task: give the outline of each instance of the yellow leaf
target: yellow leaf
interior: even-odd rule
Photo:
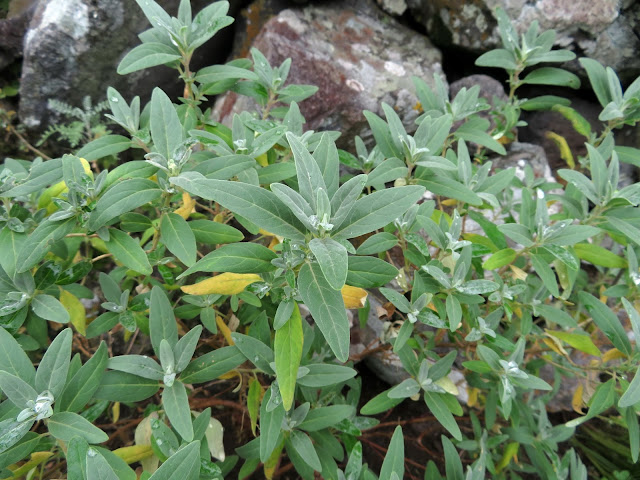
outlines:
[[[234,345],[234,342],[231,336],[231,331],[220,316],[216,316],[216,323],[219,329],[223,335],[229,345]]]
[[[266,153],[260,155],[255,158],[256,161],[260,166],[265,167],[269,165],[268,162],[268,157]]]
[[[474,387],[467,386],[467,391],[468,397],[467,404],[469,407],[473,407],[477,405],[478,403],[478,399],[479,389]]]
[[[240,293],[251,283],[262,281],[262,278],[256,274],[239,274],[226,272],[195,284],[181,287],[182,291],[188,294],[197,295],[217,294],[224,295],[232,295]]]
[[[544,338],[543,341],[548,347],[556,353],[563,356],[568,357],[568,353],[564,349],[562,346],[561,342],[557,338],[550,336],[548,338]]]
[[[54,454],[48,451],[42,451],[40,452],[36,452],[31,454],[31,459],[22,465],[13,467],[13,465],[8,467],[12,472],[14,476],[6,478],[21,478],[26,475],[27,475],[29,471],[36,467],[45,461]]]
[[[459,395],[459,389],[449,377],[445,376],[434,382],[437,385],[444,389],[448,393],[455,396]]]
[[[345,308],[349,309],[362,308],[365,306],[366,300],[368,294],[366,290],[362,289],[362,288],[346,285],[341,289],[342,296],[345,306]]]
[[[582,406],[583,404],[583,397],[584,385],[581,383],[579,383],[576,388],[572,397],[572,402],[571,402],[573,410],[577,413],[581,415],[583,414]]]
[[[270,456],[264,464],[263,469],[266,480],[272,480],[277,467],[279,463],[280,458],[284,445],[284,441],[282,441],[274,450]]]
[[[120,402],[114,402],[112,408],[113,421],[114,423],[118,422],[120,415]]]
[[[70,321],[75,328],[80,334],[85,335],[86,333],[86,311],[84,306],[79,299],[69,292],[61,288],[60,293],[60,301],[70,315]]]
[[[504,450],[503,455],[501,459],[496,465],[496,472],[500,472],[502,470],[512,462],[512,460],[516,458],[518,451],[519,447],[519,443],[513,442],[507,444]]]
[[[153,456],[153,451],[150,445],[132,445],[134,446],[122,447],[117,449],[112,452],[128,464],[130,464]]]
[[[182,205],[173,212],[180,216],[184,219],[187,220],[189,216],[194,210],[195,204],[196,206],[196,201],[190,197],[188,193],[184,192],[182,195]]]
[[[610,350],[609,350],[602,355],[602,363],[606,363],[612,360],[619,359],[623,359],[627,357],[624,353],[615,348],[614,348]]]
[[[575,169],[575,162],[571,151],[566,139],[562,136],[550,131],[545,132],[545,136],[553,141],[559,150],[561,158],[564,160],[571,169]]]
[[[526,272],[519,268],[513,265],[509,265],[509,266],[513,273],[515,279],[524,280],[522,281],[526,280],[528,274]]]

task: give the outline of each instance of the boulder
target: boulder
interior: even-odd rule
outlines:
[[[574,51],[581,56],[593,58],[621,73],[625,81],[633,80],[640,72],[640,58],[637,54],[640,44],[640,3],[632,0],[573,0],[405,0],[413,18],[425,27],[431,39],[438,45],[449,45],[482,52],[496,47],[500,42],[497,30],[497,22],[493,12],[496,7],[503,7],[519,31],[524,32],[534,20],[538,20],[541,30],[554,29],[557,33],[556,44]],[[567,67],[580,70],[578,62],[571,62]]]
[[[36,6],[38,0],[15,0],[10,3],[6,18],[0,18],[0,71],[8,66],[23,55],[23,37]]]
[[[343,133],[338,143],[343,148],[350,146],[356,134],[366,140],[372,136],[362,112],[368,110],[381,114],[381,101],[394,107],[409,130],[415,130],[414,122],[418,115],[417,99],[411,77],[415,75],[433,83],[433,74],[442,75],[441,54],[427,38],[403,26],[379,10],[373,3],[362,1],[353,3],[336,2],[283,10],[264,25],[252,44],[264,54],[272,65],[278,65],[289,57],[293,60],[287,83],[316,85],[320,88],[317,94],[301,103],[300,108],[307,121],[306,128],[313,130],[337,130]],[[255,108],[252,100],[230,93],[217,100],[214,111],[214,120],[230,124],[234,113]]]
[[[117,75],[116,68],[120,61],[129,50],[140,43],[137,35],[151,26],[139,7],[131,0],[40,0],[24,40],[24,59],[20,90],[20,101],[19,114],[22,122],[28,127],[41,130],[47,127],[53,113],[46,107],[49,99],[58,99],[75,106],[81,106],[83,96],[89,95],[95,103],[105,99],[107,87],[112,86],[121,91],[127,99],[140,94],[143,99],[148,99],[154,86],[158,86],[166,90],[169,94],[177,96],[181,90],[181,82],[176,71],[163,66],[155,67],[124,76]],[[221,32],[197,51],[193,64],[197,67],[223,61],[230,50],[232,30]],[[178,0],[159,0],[160,4],[172,15],[177,13]],[[197,12],[211,2],[207,0],[192,1],[193,11]],[[233,2],[235,11],[239,8],[239,1]]]

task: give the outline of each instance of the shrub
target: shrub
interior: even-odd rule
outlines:
[[[150,0],[137,0],[153,27],[140,35],[142,43],[124,57],[117,71],[123,74],[162,64],[177,69],[186,86],[177,106],[157,87],[146,107],[109,88],[110,119],[125,132],[98,137],[73,154],[45,161],[6,159],[0,177],[0,291],[0,389],[6,398],[0,405],[0,466],[3,477],[33,474],[42,478],[66,467],[68,478],[137,478],[129,465],[140,461],[143,478],[222,478],[242,459],[240,479],[262,466],[269,479],[285,454],[301,478],[376,478],[364,461],[360,434],[379,422],[371,416],[419,397],[453,440],[442,436],[447,478],[515,478],[533,472],[547,478],[587,478],[587,470],[576,450],[558,446],[573,437],[577,426],[602,414],[628,431],[630,464],[637,461],[640,448],[638,350],[631,338],[640,338],[638,247],[640,243],[640,183],[619,187],[619,162],[639,165],[639,150],[615,145],[613,130],[640,120],[640,79],[623,92],[615,72],[590,59],[580,59],[602,108],[603,131],[595,131],[563,98],[547,96],[524,100],[515,94],[524,83],[578,88],[579,77],[559,68],[536,65],[573,60],[572,52],[552,49],[554,32],[539,33],[536,24],[519,37],[502,11],[497,11],[503,48],[481,55],[478,65],[505,69],[509,77],[509,99],[492,107],[478,97],[479,87],[463,89],[451,100],[438,77],[435,90],[414,79],[423,112],[410,135],[391,106],[382,104],[385,118],[364,111],[376,142],[371,149],[356,137],[356,155],[335,147],[339,132],[305,132],[298,103],[315,93],[316,87],[286,84],[290,60],[274,68],[257,49],[247,58],[191,71],[192,52],[230,22],[227,2],[216,2],[193,17],[188,0],[183,0],[175,19]],[[535,177],[528,165],[520,178],[514,168],[495,168],[489,156],[505,154],[524,109],[553,109],[568,117],[587,142],[588,156],[577,161],[564,149],[569,168],[558,171],[562,184]],[[407,378],[360,406],[362,383],[350,356],[350,320],[346,309],[356,309],[362,325],[367,324],[370,294],[387,302],[390,323],[383,341],[402,363]],[[219,378],[240,378],[238,402],[244,402],[256,438],[227,456],[222,448],[222,429],[210,410],[194,408],[207,383]],[[132,445],[109,450],[98,445],[110,437],[93,423],[108,412],[116,421],[122,404],[142,413]],[[255,99],[260,111],[235,114],[231,129],[212,121],[205,97],[230,91]],[[570,376],[582,379],[572,403],[581,416],[553,425],[544,406]],[[397,426],[380,471],[380,479],[404,477],[403,430]],[[463,409],[449,375],[453,368],[463,371],[469,400]],[[102,297],[101,313],[89,323],[82,299],[94,298],[93,285]],[[130,150],[135,159],[108,171],[101,159]],[[148,338],[148,352],[128,353],[135,340]],[[113,348],[98,336],[128,340],[129,348]],[[426,468],[427,479],[441,476],[432,462]],[[590,364],[576,363],[573,352],[589,355]],[[465,451],[466,475],[457,450]],[[460,427],[465,410],[471,419]],[[540,378],[546,365],[553,373]]]

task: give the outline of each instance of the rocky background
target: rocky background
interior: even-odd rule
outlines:
[[[289,57],[293,59],[289,82],[318,85],[320,92],[300,105],[309,130],[341,130],[340,147],[350,149],[355,134],[365,139],[372,137],[361,111],[368,110],[381,114],[381,101],[393,105],[410,132],[420,111],[411,79],[414,75],[432,83],[434,74],[443,77],[453,94],[463,86],[480,85],[486,100],[504,96],[504,71],[474,68],[474,59],[481,53],[497,46],[499,39],[492,10],[501,5],[522,32],[536,19],[543,29],[556,29],[558,46],[573,50],[578,56],[587,56],[615,69],[626,85],[640,75],[640,0],[361,0],[341,1],[231,0],[231,13],[237,21],[196,52],[194,69],[247,55],[252,45],[261,50],[274,65]],[[139,43],[136,35],[150,26],[133,0],[0,0],[0,89],[19,80],[19,96],[0,99],[0,108],[17,110],[21,122],[34,132],[40,132],[56,120],[46,103],[53,98],[78,106],[87,94],[96,103],[105,99],[107,86],[114,86],[128,99],[139,94],[145,102],[156,85],[175,97],[181,92],[181,82],[172,69],[158,67],[122,77],[116,73],[116,66],[128,50]],[[529,126],[521,128],[504,161],[511,165],[533,164],[536,174],[547,177],[564,165],[554,144],[544,135],[550,129],[566,138],[574,154],[584,152],[583,140],[558,113],[543,112],[524,115]],[[214,119],[229,124],[234,112],[251,108],[250,101],[232,93],[212,101]],[[576,92],[566,89],[554,93],[569,97],[577,110],[596,126],[600,108],[589,89]],[[384,379],[399,379],[391,359],[371,359],[373,369]],[[640,146],[639,130],[630,128],[618,135],[618,144]],[[157,0],[171,14],[176,14],[179,0]],[[353,346],[357,351],[379,335],[374,331],[361,334],[362,344]],[[584,77],[577,60],[563,66]],[[571,409],[569,397],[552,408]],[[193,0],[195,13],[210,1]],[[635,171],[628,170],[627,181],[635,179]]]

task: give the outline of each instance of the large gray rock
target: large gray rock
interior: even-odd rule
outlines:
[[[381,101],[394,107],[410,131],[415,129],[414,122],[418,115],[415,91],[411,78],[414,74],[432,84],[434,74],[442,74],[440,53],[427,38],[408,29],[378,10],[372,2],[337,2],[284,10],[265,24],[251,45],[263,52],[272,65],[278,65],[287,58],[292,58],[291,69],[287,83],[310,84],[320,87],[317,94],[301,103],[300,108],[307,121],[306,128],[314,130],[338,130],[343,133],[338,145],[345,147],[351,144],[355,135],[359,135],[365,139],[372,136],[362,112],[367,109],[381,114]],[[234,113],[255,108],[251,100],[232,93],[217,100],[213,118],[229,125]]]
[[[140,43],[137,34],[151,27],[140,9],[132,0],[41,0],[25,37],[23,70],[21,79],[19,112],[22,122],[30,128],[44,129],[52,114],[47,107],[48,99],[57,99],[80,107],[83,96],[88,95],[96,102],[104,99],[107,87],[112,86],[119,90],[127,99],[138,94],[147,99],[154,86],[159,86],[175,96],[180,93],[180,82],[176,71],[163,66],[156,67],[124,76],[117,75],[116,69],[121,58],[132,48]],[[211,41],[196,52],[195,66],[203,66],[203,58],[210,64],[223,61],[230,49],[232,30],[225,35],[223,30]],[[176,15],[178,0],[158,1],[170,14]],[[209,4],[210,0],[192,1],[194,13]]]
[[[555,29],[557,33],[556,45],[571,49],[582,56],[591,57],[617,70],[628,81],[640,73],[640,58],[637,54],[640,44],[640,2],[611,0],[405,0],[414,18],[425,26],[431,38],[438,44],[447,44],[465,48],[478,52],[493,48],[499,44],[496,20],[492,12],[499,6],[505,9],[519,31],[524,32],[534,20],[538,21],[542,30]],[[575,62],[568,67],[579,68]]]
[[[23,37],[36,6],[38,0],[14,0],[9,4],[9,8],[6,18],[0,18],[0,71],[22,56],[23,48]]]

